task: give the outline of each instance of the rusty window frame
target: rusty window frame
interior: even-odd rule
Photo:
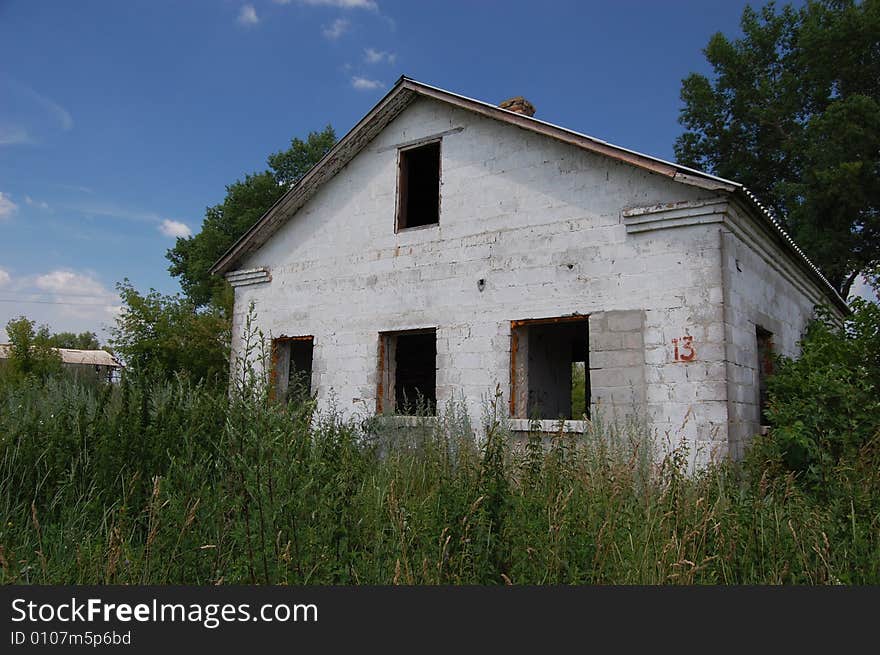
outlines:
[[[562,316],[528,319],[510,320],[511,345],[510,349],[509,412],[509,418],[516,418],[516,405],[517,387],[516,383],[517,355],[519,348],[519,335],[518,328],[561,323],[589,321],[589,314],[571,314]],[[589,375],[589,366],[585,374]],[[529,381],[525,380],[526,386]]]
[[[433,334],[436,336],[437,326],[420,328],[382,331],[378,332],[376,413],[382,415],[385,409],[386,395],[393,409],[396,409],[395,395],[390,392],[394,381],[385,379],[390,374],[388,346],[389,338],[404,335]]]

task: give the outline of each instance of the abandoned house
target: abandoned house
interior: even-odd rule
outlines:
[[[382,100],[213,266],[234,286],[233,357],[240,351],[245,316],[253,302],[256,326],[272,341],[272,376],[277,394],[315,394],[320,407],[334,406],[345,413],[436,412],[451,398],[463,399],[474,426],[480,426],[486,402],[501,388],[513,431],[528,431],[530,419],[539,419],[543,429],[583,430],[587,419],[634,421],[660,442],[687,440],[699,459],[741,455],[743,445],[761,429],[764,380],[774,352],[794,356],[802,330],[818,304],[842,315],[846,303],[754,197],[742,185],[632,151],[535,119],[532,104],[518,97],[497,107],[402,77]]]
[[[77,377],[106,382],[115,382],[119,380],[123,367],[121,363],[110,353],[104,350],[90,350],[59,348],[52,348],[59,355],[63,368]],[[11,344],[0,344],[0,363],[9,358]]]

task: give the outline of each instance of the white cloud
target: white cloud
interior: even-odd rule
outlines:
[[[192,236],[192,231],[185,223],[168,219],[163,219],[158,229],[163,235],[171,237],[182,237],[184,238]]]
[[[85,201],[70,202],[60,205],[60,209],[69,212],[75,212],[87,217],[103,217],[139,223],[153,224],[161,234],[171,237],[187,237],[192,235],[192,230],[186,223],[168,218],[164,218],[157,212],[121,206],[112,201],[97,200],[92,202],[88,197]]]
[[[45,210],[49,210],[49,205],[44,201],[39,201],[35,200],[28,195],[25,195],[25,203],[30,206],[34,206]]]
[[[81,193],[94,194],[94,190],[89,187],[84,186],[80,185],[60,184],[56,184],[57,187],[73,191],[76,191]]]
[[[9,86],[11,86],[13,92],[28,99],[33,103],[40,106],[54,121],[62,130],[67,131],[72,129],[74,122],[72,116],[69,111],[53,100],[41,94],[26,86],[13,81],[9,79]]]
[[[73,128],[75,122],[70,112],[52,99],[17,81],[7,74],[0,72],[0,98],[3,98],[0,129],[0,146],[41,143],[58,131],[66,132]]]
[[[104,289],[101,283],[89,275],[67,270],[56,270],[48,273],[36,276],[34,280],[34,286],[40,289],[54,293],[73,293],[77,295],[103,294]]]
[[[383,88],[384,84],[377,80],[373,80],[362,77],[356,76],[351,78],[351,84],[354,89],[361,90],[373,90]]]
[[[89,202],[74,202],[65,206],[66,208],[86,215],[116,218],[132,221],[153,222],[161,222],[161,216],[154,212],[122,207],[112,202],[97,202],[93,203]]]
[[[330,40],[336,40],[350,29],[350,23],[347,19],[339,18],[334,20],[332,24],[323,28],[322,33],[324,37]]]
[[[11,125],[7,125],[5,126],[0,126],[0,145],[6,145],[27,144],[33,142],[26,129],[19,126]]]
[[[116,292],[106,287],[93,272],[62,269],[56,269],[46,273],[20,277],[14,277],[0,270],[0,284],[3,288],[3,297],[16,299],[14,303],[0,303],[0,342],[6,339],[3,328],[9,319],[23,314],[40,325],[47,324],[53,332],[68,331],[78,332],[94,330],[102,341],[107,339],[107,329],[121,310],[120,300]]]
[[[259,21],[256,11],[253,5],[249,4],[246,4],[241,7],[237,20],[238,23],[245,26],[251,26],[257,24]]]
[[[109,316],[115,316],[119,309],[119,299],[116,293],[108,289],[93,274],[67,270],[56,270],[45,274],[36,276],[33,280],[33,287],[40,290],[53,297],[55,302],[62,306],[64,312],[75,315],[82,315],[89,316],[94,315],[95,309],[102,311]]]
[[[378,4],[373,0],[299,0],[302,4],[314,6],[325,6],[346,9],[365,9],[374,11],[378,9]],[[279,4],[288,4],[291,0],[274,0]]]
[[[40,97],[40,99],[44,105],[55,117],[64,131],[72,130],[73,124],[73,119],[70,113],[64,108],[48,99],[49,98]]]
[[[4,80],[12,93],[25,98],[31,102],[41,107],[47,114],[53,118],[55,123],[65,131],[72,129],[74,122],[72,116],[69,111],[53,100],[37,92],[31,88],[15,81],[8,77]]]
[[[365,61],[369,64],[375,64],[385,62],[392,64],[396,61],[396,55],[397,54],[385,51],[381,51],[371,48],[367,48],[364,52]]]
[[[857,297],[867,300],[880,303],[880,296],[868,282],[866,278],[860,275],[856,279],[850,290],[847,300],[850,301]]]
[[[18,205],[13,202],[7,194],[0,192],[0,221],[7,219],[18,209]]]

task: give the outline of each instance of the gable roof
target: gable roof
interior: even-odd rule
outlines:
[[[321,185],[333,177],[359,153],[374,137],[418,98],[424,97],[436,100],[555,139],[597,154],[603,155],[688,185],[729,194],[738,198],[763,220],[784,250],[790,254],[797,265],[819,284],[831,301],[844,311],[848,311],[846,302],[785,231],[769,210],[741,184],[652,156],[641,153],[522,114],[504,109],[492,104],[470,98],[401,76],[389,92],[311,169],[293,186],[243,235],[212,265],[211,274],[225,274],[232,270],[241,258],[261,247],[286,221],[310,199]]]

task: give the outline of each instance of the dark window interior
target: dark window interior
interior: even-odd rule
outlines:
[[[396,335],[395,364],[394,378],[395,382],[395,406],[398,413],[405,414],[427,413],[432,415],[436,413],[436,331],[432,330],[428,332]]]
[[[290,364],[288,382],[288,399],[307,400],[311,395],[312,362],[313,356],[313,340],[298,340],[290,342]]]
[[[769,420],[767,414],[769,395],[768,397],[767,379],[773,372],[774,365],[773,352],[772,333],[759,326],[756,326],[757,351],[758,355],[758,385],[760,412],[760,419],[761,425],[769,425]]]
[[[406,415],[436,415],[436,327],[399,332],[380,333],[379,348],[379,370],[377,396],[377,413],[394,413]]]
[[[402,229],[439,223],[440,142],[434,142],[422,146],[400,151],[400,167],[397,229]]]
[[[313,337],[282,337],[274,341],[275,355],[274,373],[275,393],[276,398],[290,402],[300,402],[310,399],[312,390],[311,385],[313,358]]]
[[[578,320],[550,320],[526,322],[515,328],[518,354],[520,361],[516,362],[516,381],[526,389],[513,389],[516,395],[515,414],[520,418],[581,420],[590,416],[589,342],[588,319]]]

